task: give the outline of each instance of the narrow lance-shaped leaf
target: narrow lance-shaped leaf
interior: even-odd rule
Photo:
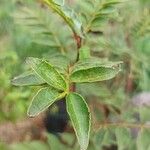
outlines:
[[[91,122],[91,118],[88,107],[84,99],[79,94],[75,93],[69,93],[66,99],[67,103],[67,111],[70,117],[72,123],[80,145],[81,150],[86,150],[88,146],[89,142],[89,135]]]
[[[36,58],[31,58],[31,57],[27,59],[27,62],[39,77],[43,79],[46,83],[57,89],[61,90],[65,90],[66,88],[66,83],[62,75],[57,71],[56,70],[56,69],[47,62],[43,60]]]
[[[29,107],[28,111],[28,115],[32,117],[36,116],[37,115],[41,112],[45,110],[46,109],[57,100],[58,100],[64,97],[65,95],[65,93],[61,93],[55,89],[50,87],[48,87],[40,89],[36,95],[34,97]]]
[[[20,86],[26,86],[37,85],[41,85],[45,83],[45,81],[36,74],[30,71],[31,72],[26,72],[14,78],[11,82],[13,85]]]
[[[95,58],[93,59],[86,59],[79,62],[74,66],[72,72],[70,76],[71,81],[74,82],[93,82],[106,80],[110,79],[114,77],[118,74],[121,69],[121,66],[120,66],[122,62],[116,62],[102,61],[99,59],[95,59]]]

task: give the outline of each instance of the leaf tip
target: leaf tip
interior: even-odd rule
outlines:
[[[16,77],[14,77],[14,78],[10,80],[10,82],[11,84],[16,86]]]
[[[10,82],[12,85],[17,86],[22,86],[19,84],[19,80],[18,77],[15,77],[11,79]]]
[[[34,113],[31,111],[31,107],[29,107],[27,112],[27,116],[30,116],[28,117],[33,118],[39,114]]]
[[[82,145],[80,143],[80,149],[83,150],[87,150],[89,143],[89,141],[85,141]]]
[[[37,64],[38,61],[36,61],[40,59],[32,57],[27,57],[25,61],[28,65],[33,65]]]
[[[33,99],[32,102],[30,103],[30,106],[28,107],[28,110],[27,110],[27,116],[29,116],[30,118],[32,118],[38,115],[39,113],[36,112],[36,111],[34,111]],[[33,98],[34,99],[34,98]]]
[[[31,63],[31,59],[32,60],[34,59],[31,57],[27,57],[25,61],[28,65],[29,64]]]

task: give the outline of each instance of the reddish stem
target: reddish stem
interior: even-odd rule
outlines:
[[[74,34],[74,38],[76,42],[77,48],[77,54],[76,63],[79,59],[79,49],[81,48],[82,40],[80,36],[75,33]],[[76,87],[75,83],[74,83],[70,86],[69,91],[74,92],[76,91]]]
[[[81,47],[81,41],[82,41],[81,37],[76,34],[77,33],[74,33],[74,37],[77,45],[77,49],[80,49]]]
[[[75,33],[74,34],[74,38],[76,42],[77,48],[77,56],[76,63],[79,59],[79,50],[81,47],[82,42],[82,38],[78,35]]]

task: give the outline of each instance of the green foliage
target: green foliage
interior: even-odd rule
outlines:
[[[119,73],[120,69],[120,62],[102,62],[101,59],[87,59],[91,56],[89,50],[86,52],[80,49],[79,55],[81,62],[77,60],[77,63],[73,61],[73,69],[69,66],[72,64],[67,64],[67,68],[69,68],[69,73],[67,70],[63,73],[55,67],[59,67],[58,65],[54,66],[49,63],[49,61],[36,58],[28,58],[26,62],[32,68],[33,74],[22,76],[22,75],[18,77],[13,80],[14,85],[18,85],[20,82],[20,85],[35,85],[33,84],[40,85],[44,83],[44,82],[48,84],[48,86],[52,86],[53,88],[46,87],[41,89],[34,97],[28,111],[28,116],[33,116],[37,115],[42,111],[43,111],[47,108],[58,99],[63,98],[67,93],[67,107],[68,113],[70,117],[79,142],[80,146],[82,150],[86,150],[88,146],[89,140],[90,124],[90,118],[88,106],[80,95],[74,93],[70,90],[73,82],[93,82],[111,79]],[[78,50],[81,46],[81,42],[83,35],[81,28],[81,24],[73,10],[68,7],[64,5],[64,1],[59,1],[45,0],[46,4],[55,12],[63,18],[63,19],[72,30],[74,35],[75,40]],[[29,26],[33,26],[38,23],[36,17],[30,19],[34,21],[26,24]],[[97,19],[97,15],[101,15],[99,9],[94,20]],[[109,5],[116,4],[118,2],[110,2]],[[103,10],[106,14],[110,10]],[[29,84],[30,78],[34,79]],[[107,8],[107,3],[106,6],[102,6],[103,8]],[[37,78],[40,78],[39,82],[37,82]],[[40,31],[43,35],[43,30],[43,29]],[[57,90],[64,91],[61,93]],[[39,27],[43,26],[41,23]],[[45,33],[49,34],[49,30],[48,32]],[[51,37],[53,35],[50,33]]]
[[[95,59],[86,59],[84,60],[79,62],[74,66],[72,70],[71,75],[70,77],[72,82],[93,82],[106,80],[110,79],[114,77],[118,74],[120,70],[120,66],[121,62],[101,62],[101,60]]]
[[[55,56],[56,51],[59,55],[59,52],[63,53],[63,54],[73,47],[74,45],[73,40],[70,38],[71,34],[68,30],[67,26],[63,25],[63,30],[60,29],[62,28],[55,28],[56,23],[57,24],[62,24],[62,22],[58,20],[56,16],[48,11],[41,8],[39,5],[35,4],[35,6],[30,5],[24,6],[20,6],[14,14],[15,24],[21,28],[21,33],[17,33],[17,36],[21,37],[20,38],[20,39],[16,39],[19,44],[21,44],[21,38],[27,46],[24,48],[26,53],[24,53],[25,56],[29,56],[28,53],[30,53],[34,56],[38,56],[38,54],[46,54],[47,57],[47,52],[50,52],[51,56],[54,52]],[[33,53],[35,48],[37,53]],[[28,36],[29,41],[28,42],[26,36]],[[23,31],[24,35],[21,34]],[[24,55],[22,54],[21,54],[18,52],[20,55]],[[68,40],[67,41],[67,42],[64,41]],[[23,49],[23,48],[24,47],[20,48]]]
[[[34,73],[30,71],[25,73],[24,73],[16,77],[12,80],[12,84],[18,86],[25,86],[36,85],[40,85],[45,83],[45,81],[43,80],[38,76]]]
[[[17,88],[12,86],[10,82],[10,80],[15,73],[16,75],[16,71],[19,67],[19,59],[16,53],[17,52],[5,50],[5,52],[2,51],[2,55],[0,55],[0,122],[7,121],[14,121],[25,116],[27,107],[29,104],[27,100],[29,97],[30,99],[32,89],[26,89],[21,87],[20,89]]]
[[[88,146],[89,142],[89,135],[91,123],[91,119],[88,107],[85,101],[79,94],[75,93],[70,93],[67,97],[67,110],[73,125],[78,139],[78,141],[80,145],[81,150],[86,150]]]
[[[64,6],[64,2],[63,1],[53,0],[44,0],[48,5],[48,6],[61,16],[64,20],[69,26],[72,30],[75,33],[80,34],[78,35],[82,36],[81,25],[81,24],[74,11],[68,7],[66,6]]]
[[[65,93],[61,93],[56,90],[52,88],[46,87],[48,88],[43,88],[39,90],[37,94],[33,97],[32,103],[31,103],[29,108],[28,111],[28,115],[32,117],[36,116],[37,115],[41,112],[43,111],[51,105],[57,100],[63,98],[65,95]]]
[[[92,31],[100,31],[100,27],[102,27],[106,21],[110,18],[111,18],[116,15],[117,11],[116,12],[116,7],[113,7],[117,4],[121,2],[120,0],[109,0],[105,1],[97,0],[95,1],[89,0],[78,1],[77,6],[79,7],[81,15],[81,19],[83,23],[83,28],[85,33]]]
[[[121,3],[121,0],[78,0],[74,2],[67,3],[67,1],[59,0],[44,0],[41,4],[35,1],[1,0],[5,2],[0,3],[0,8],[4,13],[0,13],[0,30],[3,40],[0,44],[0,50],[7,46],[8,55],[14,58],[3,58],[3,53],[1,59],[3,63],[0,72],[0,84],[4,88],[0,90],[1,97],[0,110],[4,113],[0,113],[0,120],[13,118],[17,118],[24,113],[28,104],[27,99],[30,99],[32,90],[20,87],[19,89],[10,85],[8,82],[13,76],[21,72],[25,72],[11,81],[15,86],[35,86],[39,91],[34,97],[28,110],[28,116],[35,116],[49,107],[54,102],[66,96],[68,113],[77,136],[81,149],[86,149],[89,143],[88,150],[103,150],[108,148],[113,144],[117,145],[119,150],[127,149],[132,150],[136,149],[143,150],[149,149],[149,131],[146,127],[146,123],[149,119],[149,106],[142,106],[138,108],[132,105],[130,100],[132,95],[142,91],[149,91],[150,87],[149,52],[149,11],[146,5],[147,1],[140,1],[140,4],[137,0],[130,2]],[[63,149],[79,149],[78,144],[71,148],[62,143],[55,137],[50,134],[49,146],[52,150]],[[40,149],[47,149],[47,145],[37,142],[34,144],[23,144],[17,149]],[[101,129],[96,133],[89,135],[90,123],[90,118],[89,109],[86,103],[89,102],[93,126],[98,125]],[[28,65],[24,68],[21,64],[26,56],[33,56],[28,59]],[[132,129],[143,128],[135,133],[139,135],[134,135]],[[124,62],[122,72],[120,72],[122,62],[118,62],[119,59]],[[10,107],[13,107],[14,111],[6,112]],[[66,138],[67,142],[72,139],[72,135]],[[49,9],[42,5],[45,1]],[[17,51],[13,54],[8,49]],[[130,93],[129,86],[133,84]],[[73,92],[81,93],[81,96]],[[3,6],[8,7],[5,11]],[[13,67],[18,65],[17,70]],[[7,33],[8,38],[4,38]],[[18,10],[14,13],[14,9]],[[108,81],[103,80],[113,79]],[[85,101],[82,96],[87,100]]]
[[[50,86],[54,87],[55,89],[47,87],[40,90],[39,91],[34,97],[28,111],[28,115],[31,116],[35,116],[46,109],[47,108],[53,103],[57,100],[63,98],[67,93],[67,109],[77,135],[79,143],[81,147],[81,149],[86,150],[88,146],[89,140],[90,124],[90,117],[88,108],[82,97],[79,95],[74,93],[70,93],[70,91],[68,91],[69,83],[66,82],[68,78],[64,79],[64,78],[54,67],[50,65],[47,61],[35,58],[28,58],[27,60],[27,64],[30,65],[34,72],[38,77],[39,78],[41,78],[39,82],[41,85],[41,79]],[[109,79],[115,76],[120,70],[119,66],[121,62],[114,63],[110,62],[104,63],[100,62],[97,58],[94,62],[94,58],[93,60],[82,60],[84,61],[74,66],[75,67],[71,73],[71,75],[67,73],[67,78],[68,76],[70,82],[92,82],[104,80]],[[33,85],[33,82],[37,84],[37,82],[33,81],[29,82],[30,77],[29,75],[22,78],[21,79],[22,82],[20,82],[20,77],[15,78],[12,83],[15,83],[17,85],[16,83],[19,83],[26,85],[28,84]],[[61,93],[57,90],[61,90],[65,92]],[[75,77],[76,72],[79,72],[77,76],[76,75]],[[85,71],[86,73],[82,72]],[[75,78],[76,77],[76,80],[74,80]]]
[[[65,90],[66,88],[66,83],[63,77],[59,72],[58,73],[56,69],[47,62],[46,61],[35,58],[29,58],[26,60],[27,64],[29,64],[35,73],[40,77],[48,84],[53,87],[60,90]]]

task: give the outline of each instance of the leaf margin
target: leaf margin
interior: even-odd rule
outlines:
[[[70,92],[72,93],[68,93],[66,97],[66,105],[67,103],[69,94],[74,94],[80,97],[83,101],[88,111],[87,110],[89,118],[88,122],[89,126],[88,133],[88,142],[84,148],[83,147],[82,148],[80,144],[80,146],[81,150],[86,150],[88,148],[90,135],[91,127],[91,113],[89,108],[88,105],[85,100],[82,96],[82,95],[79,94],[75,92]],[[73,122],[71,118],[68,110],[68,106],[66,106],[68,115],[69,115],[70,119],[74,129],[76,136],[78,140],[79,145],[80,143],[80,139],[78,135],[77,131]]]
[[[51,102],[51,103],[46,106],[45,108],[34,115],[30,115],[29,112],[32,105],[34,101],[36,96],[43,90],[48,88],[50,87],[44,87],[38,90],[38,91],[33,97],[31,101],[27,111],[27,115],[30,117],[34,117],[39,115],[39,114],[45,110],[58,100],[59,100],[64,97],[65,97],[66,93],[66,92],[61,93],[59,97]],[[56,89],[55,88],[55,90],[56,90]]]

